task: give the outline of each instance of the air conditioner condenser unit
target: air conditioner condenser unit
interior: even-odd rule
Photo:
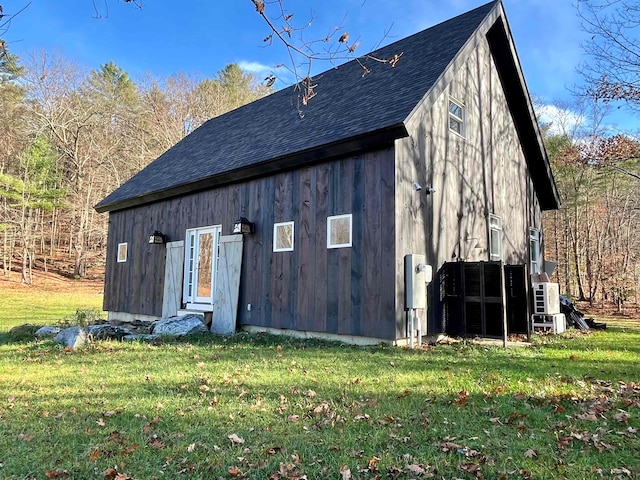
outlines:
[[[560,313],[560,308],[559,283],[544,282],[533,284],[534,304],[534,314],[540,314],[551,315]]]

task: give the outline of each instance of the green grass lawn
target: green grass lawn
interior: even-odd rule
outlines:
[[[89,309],[102,310],[102,294],[90,292],[79,283],[76,288],[73,281],[67,281],[68,288],[59,288],[55,290],[24,286],[9,288],[2,288],[5,284],[0,285],[0,332],[6,332],[16,325],[28,324],[45,325],[54,323],[80,309]]]
[[[8,334],[0,335],[0,479],[93,478],[143,479],[182,478],[317,479],[436,478],[537,479],[634,478],[640,475],[640,329],[623,327],[599,333],[535,336],[531,347],[506,349],[463,342],[412,351],[393,347],[357,347],[241,333],[230,337],[199,337],[157,344],[98,342],[80,351],[68,352],[48,341],[12,343]]]

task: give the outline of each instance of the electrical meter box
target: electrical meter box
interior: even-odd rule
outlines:
[[[423,309],[427,307],[427,284],[432,281],[432,267],[426,264],[426,256],[417,254],[409,254],[404,257],[405,275],[405,309]]]

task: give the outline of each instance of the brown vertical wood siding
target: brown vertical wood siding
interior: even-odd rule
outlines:
[[[239,309],[239,324],[371,337],[394,340],[401,329],[396,323],[395,266],[396,233],[394,224],[395,164],[393,147],[226,186],[136,208],[110,213],[108,253],[104,310],[161,316],[165,257],[165,246],[147,244],[150,234],[159,229],[171,241],[185,240],[185,229],[221,224],[223,235],[230,234],[234,221],[243,216],[256,223],[256,233],[245,238]],[[328,215],[353,214],[353,247],[327,250],[326,231]],[[273,252],[273,223],[295,221],[294,252]],[[117,243],[128,242],[128,258],[126,263],[116,263]]]

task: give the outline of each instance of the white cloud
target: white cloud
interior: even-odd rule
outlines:
[[[567,108],[562,108],[555,105],[549,105],[547,104],[537,108],[536,113],[540,122],[544,124],[550,124],[550,133],[554,135],[567,134],[573,136],[585,125],[585,119],[584,115],[573,111]]]
[[[262,75],[267,75],[273,71],[273,67],[258,62],[252,61],[239,61],[238,64],[240,68],[246,72],[255,74],[259,76]]]

